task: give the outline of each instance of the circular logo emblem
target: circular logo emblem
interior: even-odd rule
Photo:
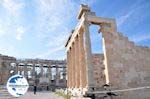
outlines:
[[[9,78],[7,82],[7,89],[10,94],[16,97],[18,97],[24,95],[27,91],[29,87],[29,85],[26,79],[26,78],[21,75],[17,75],[19,74],[15,75],[14,75]]]

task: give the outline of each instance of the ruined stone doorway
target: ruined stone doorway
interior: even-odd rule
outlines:
[[[92,62],[94,70],[94,72],[93,73],[96,87],[101,87],[106,84],[105,72],[104,59],[104,49],[102,37],[102,33],[99,33],[100,26],[99,25],[91,24],[89,27],[90,38],[91,42],[91,46],[92,58]]]

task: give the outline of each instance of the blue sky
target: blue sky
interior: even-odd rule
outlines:
[[[72,29],[76,26],[77,22],[76,17],[79,9],[79,5],[82,3],[89,5],[93,11],[95,11],[97,16],[115,18],[117,22],[118,27],[118,31],[123,33],[123,35],[128,36],[130,40],[135,42],[137,45],[146,46],[150,46],[150,0],[92,0],[0,0],[0,53],[3,54],[17,57],[18,58],[33,58],[56,59],[65,59],[66,55],[64,45],[69,34]],[[96,52],[100,52],[99,48],[101,48],[100,43],[99,35],[95,26],[90,27],[92,42],[92,51],[96,53]]]

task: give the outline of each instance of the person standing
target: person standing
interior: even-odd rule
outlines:
[[[34,84],[34,94],[36,94],[37,88],[36,84],[35,86]]]

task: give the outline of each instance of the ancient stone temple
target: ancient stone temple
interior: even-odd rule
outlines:
[[[72,30],[70,35],[65,45],[67,53],[67,77],[68,81],[67,84],[68,90],[71,94],[75,96],[82,95],[95,95],[99,99],[108,97],[113,97],[113,99],[149,99],[150,97],[149,92],[150,94],[150,48],[135,45],[132,41],[129,41],[127,37],[124,37],[121,33],[117,31],[117,27],[115,19],[99,17],[97,17],[95,13],[91,11],[91,9],[86,5],[81,5],[77,18],[78,18],[78,23],[74,30]],[[91,51],[91,43],[89,29],[90,25],[97,25],[101,28],[97,31],[102,34],[102,40],[103,54],[93,54]]]
[[[42,88],[46,88],[48,86],[52,88],[66,88],[66,60],[55,60],[37,59],[17,59],[14,57],[9,56],[0,54],[0,85],[6,85],[8,78],[13,75],[18,74],[23,75],[28,81],[30,85],[31,86],[35,84],[42,90]]]

